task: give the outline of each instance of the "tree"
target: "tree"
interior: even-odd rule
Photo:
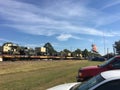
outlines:
[[[44,45],[44,46],[46,49],[46,54],[49,55],[55,55],[57,52],[49,42]]]
[[[72,56],[74,57],[79,56],[83,53],[82,52],[80,49],[76,49],[76,50],[72,52]]]
[[[85,50],[82,52],[83,57],[86,59],[89,55],[89,51],[87,49],[83,49]]]
[[[67,56],[71,56],[71,51],[67,49],[64,49],[63,51],[66,57]]]

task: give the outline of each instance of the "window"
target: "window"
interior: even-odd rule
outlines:
[[[112,58],[111,58],[108,60],[103,64],[99,65],[101,67],[105,67],[110,64],[110,63],[114,61],[115,57],[114,57]]]
[[[93,90],[120,90],[120,80],[114,80],[109,82],[108,82],[102,85],[95,89]]]
[[[118,69],[120,69],[120,59],[118,57],[117,59],[116,57],[115,62],[113,62],[112,66],[113,64],[113,68]]]
[[[81,85],[82,84],[78,85],[77,84],[77,88],[76,86],[71,88],[70,90],[87,90],[96,85],[104,80],[104,78],[100,75],[98,75],[94,77],[89,80]]]

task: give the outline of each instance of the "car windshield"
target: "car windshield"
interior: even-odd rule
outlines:
[[[105,79],[100,75],[98,75],[92,78],[88,81],[86,82],[73,87],[71,87],[73,88],[69,90],[87,90],[96,85]]]
[[[101,67],[103,67],[107,65],[112,62],[115,58],[115,57],[108,59],[104,64],[98,65]]]

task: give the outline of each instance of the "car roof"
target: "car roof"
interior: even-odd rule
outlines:
[[[111,71],[106,71],[101,73],[101,76],[105,79],[117,78],[120,79],[120,70],[109,70]]]

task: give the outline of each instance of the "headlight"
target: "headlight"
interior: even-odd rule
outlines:
[[[78,74],[79,77],[82,77],[83,76],[82,71],[82,69],[79,69]]]
[[[82,75],[82,73],[80,71],[79,74],[80,78]]]

